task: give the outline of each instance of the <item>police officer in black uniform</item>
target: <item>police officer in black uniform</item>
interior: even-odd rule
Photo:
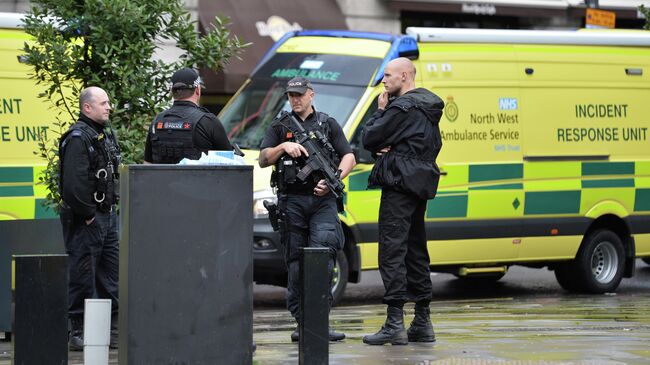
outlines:
[[[118,276],[118,225],[115,207],[118,202],[118,167],[120,163],[120,150],[115,136],[108,123],[111,106],[106,92],[99,87],[89,87],[82,90],[79,97],[80,115],[78,121],[62,136],[59,147],[60,169],[60,190],[63,201],[60,214],[66,251],[68,255],[69,287],[69,317],[71,322],[70,349],[76,351],[83,350],[83,320],[85,299],[96,297],[104,299],[111,299],[112,307],[110,348],[117,348]]]
[[[328,266],[330,284],[337,251],[343,248],[344,240],[343,232],[337,212],[337,203],[324,181],[315,181],[308,179],[303,183],[295,178],[296,168],[300,168],[307,153],[303,146],[295,142],[289,124],[288,115],[285,114],[272,122],[260,146],[259,166],[264,167],[275,165],[273,184],[278,187],[278,206],[285,216],[284,227],[281,232],[288,272],[287,301],[288,309],[297,322],[299,318],[299,256],[301,247],[326,247],[331,249],[331,258]],[[344,179],[356,163],[351,148],[339,124],[325,113],[317,112],[312,105],[314,94],[312,85],[306,78],[296,77],[289,81],[286,90],[293,115],[307,131],[320,130],[334,148],[337,156],[330,156],[339,162],[340,176]],[[330,342],[344,339],[345,335],[330,329],[329,336]],[[290,335],[293,342],[299,340],[298,328]],[[330,292],[329,302],[331,307],[332,296]]]
[[[182,68],[173,74],[171,91],[174,99],[173,106],[157,115],[150,126],[146,141],[144,163],[175,164],[184,158],[199,159],[202,153],[211,150],[233,150],[223,127],[216,116],[198,104],[201,94],[203,83],[199,75],[192,68]]]

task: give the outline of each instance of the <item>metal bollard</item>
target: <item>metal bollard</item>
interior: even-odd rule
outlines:
[[[68,339],[67,316],[68,304],[67,281],[67,255],[13,255],[15,286],[15,310],[13,330],[13,365],[53,365],[68,364]]]
[[[109,357],[110,327],[111,317],[111,299],[86,299],[84,313],[84,365],[107,365]]]
[[[299,331],[300,335],[299,346],[299,364],[304,365],[328,365],[329,337],[329,311],[328,298],[330,287],[329,281],[325,279],[329,277],[328,268],[328,263],[331,254],[328,248],[305,247],[301,249],[300,266],[300,310]]]

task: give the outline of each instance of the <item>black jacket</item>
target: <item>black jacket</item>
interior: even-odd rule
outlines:
[[[105,129],[109,129],[80,113],[79,120],[62,137],[59,149],[60,157],[60,190],[62,198],[76,216],[87,220],[95,216],[98,204],[93,197],[98,190],[98,181],[96,174],[98,169],[107,169],[108,159],[113,166],[113,170],[118,168],[119,162],[119,147],[113,133],[105,133]],[[107,193],[106,204],[112,204],[117,203],[116,191],[112,190],[117,188],[112,176],[107,176],[111,181],[111,192]],[[89,135],[81,130],[88,127],[96,137],[97,141],[91,140]],[[110,154],[107,149],[115,150]]]
[[[365,148],[374,154],[386,147],[391,146],[390,152],[382,154],[377,160],[369,178],[369,187],[385,187],[413,194],[423,199],[430,199],[435,196],[439,180],[439,170],[436,164],[436,159],[442,146],[442,141],[439,128],[439,123],[445,103],[437,96],[425,88],[417,88],[406,93],[392,101],[385,110],[379,109],[371,117],[366,124],[363,136],[363,143]]]

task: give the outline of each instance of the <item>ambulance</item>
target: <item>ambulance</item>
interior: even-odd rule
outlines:
[[[38,97],[43,90],[43,86],[37,86],[34,80],[30,79],[31,68],[23,62],[21,56],[24,45],[31,38],[21,28],[23,14],[9,13],[0,13],[0,332],[9,332],[11,328],[11,275],[12,254],[64,253],[60,224],[56,212],[43,206],[48,193],[46,186],[39,183],[39,177],[45,166],[45,161],[35,154],[42,137],[46,136],[48,140],[56,139],[56,119],[48,101]]]
[[[378,217],[380,190],[367,188],[367,181],[374,162],[360,141],[365,123],[377,108],[377,96],[384,90],[381,82],[386,64],[397,57],[408,57],[416,64],[416,85],[431,90],[446,102],[440,125],[444,145],[438,159],[441,175],[438,195],[427,203],[426,225],[431,271],[452,274],[466,281],[497,281],[514,265],[552,270],[562,288],[571,291],[593,293],[614,292],[623,278],[634,275],[636,258],[650,259],[650,32],[615,30],[558,31],[408,28],[406,35],[314,30],[289,32],[268,51],[248,79],[219,115],[232,141],[247,149],[249,162],[254,165],[254,279],[259,283],[282,285],[286,282],[281,241],[270,225],[262,201],[276,198],[269,185],[271,168],[259,169],[256,160],[261,142],[272,120],[283,110],[290,110],[284,91],[287,79],[304,75],[314,84],[316,110],[328,113],[340,123],[355,152],[358,164],[346,179],[345,210],[340,216],[347,241],[337,260],[334,290],[335,299],[340,299],[348,282],[359,282],[362,270],[378,269]]]

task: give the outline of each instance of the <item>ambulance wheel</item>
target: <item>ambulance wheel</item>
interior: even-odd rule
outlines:
[[[555,277],[559,284],[564,290],[571,291],[578,291],[578,285],[575,279],[574,271],[572,269],[573,261],[566,263],[562,263],[557,265],[554,270]]]
[[[604,229],[593,231],[585,238],[572,267],[575,271],[575,277],[579,291],[591,293],[602,293],[615,291],[623,277],[625,262],[623,245],[621,240],[614,232]]]
[[[339,250],[337,256],[334,268],[334,272],[332,282],[332,288],[331,288],[333,299],[333,306],[338,304],[342,298],[346,288],[348,280],[348,263],[347,258],[343,250]]]
[[[646,264],[650,265],[650,258],[644,258],[642,259]]]

